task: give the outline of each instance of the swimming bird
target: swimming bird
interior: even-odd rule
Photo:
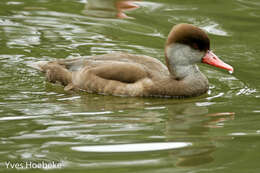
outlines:
[[[225,63],[216,56],[210,49],[210,40],[206,33],[200,28],[190,24],[176,24],[171,30],[165,45],[165,57],[166,65],[157,59],[146,55],[138,55],[120,52],[91,56],[87,58],[81,58],[62,60],[34,62],[31,66],[45,73],[48,81],[54,83],[58,82],[65,86],[64,90],[82,90],[91,93],[120,96],[135,96],[146,97],[150,96],[161,97],[175,97],[180,98],[198,96],[206,93],[209,87],[208,79],[205,76],[198,68],[197,63],[204,63],[233,72],[233,67]]]

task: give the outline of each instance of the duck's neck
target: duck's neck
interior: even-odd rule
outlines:
[[[181,44],[176,43],[166,46],[165,53],[167,66],[170,72],[171,76],[175,78],[176,79],[181,80],[187,77],[195,74],[200,72],[196,64],[195,63],[200,61],[200,57],[204,56],[201,52],[194,50],[188,46]]]

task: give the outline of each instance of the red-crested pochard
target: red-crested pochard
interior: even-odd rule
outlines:
[[[143,55],[136,55],[125,53],[113,53],[82,58],[74,59],[51,61],[50,62],[44,61],[37,62],[31,65],[41,71],[46,73],[48,81],[55,83],[58,82],[65,86],[65,90],[83,90],[92,93],[121,96],[144,96],[173,97],[185,97],[198,96],[207,92],[208,88],[208,80],[200,71],[196,63],[204,63],[218,67],[233,72],[233,68],[219,59],[210,49],[210,41],[206,33],[199,28],[190,24],[179,24],[174,26],[169,34],[165,47],[165,51],[166,65],[165,65],[157,59]]]

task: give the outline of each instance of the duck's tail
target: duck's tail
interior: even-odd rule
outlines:
[[[29,63],[28,66],[38,70],[42,72],[46,72],[45,71],[43,67],[49,62],[47,61],[39,61],[37,62]]]
[[[72,89],[72,72],[67,69],[67,68],[60,64],[56,61],[38,61],[27,65],[42,72],[44,72],[48,81],[54,83],[58,82],[65,86],[69,85],[66,90],[68,90]]]

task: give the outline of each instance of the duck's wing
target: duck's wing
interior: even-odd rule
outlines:
[[[151,83],[152,80],[168,74],[167,67],[158,60],[147,56],[135,55],[123,53],[110,53],[112,54],[101,55],[84,58],[51,61],[49,62],[43,61],[34,63],[32,66],[45,73],[48,80],[49,81],[54,83],[58,81],[65,86],[65,90],[76,88],[86,90],[90,92],[94,92],[107,94],[118,95],[130,95],[135,96],[143,94],[144,83]]]
[[[93,93],[97,93],[113,95],[141,96],[145,95],[144,94],[144,83],[152,83],[149,74],[145,68],[139,64],[126,62],[109,61],[92,68],[84,67],[80,71],[73,73],[72,77],[72,81],[74,88],[81,89]]]
[[[168,68],[160,61],[157,59],[149,56],[141,55],[130,54],[121,52],[119,53],[113,53],[95,56],[93,56],[87,59],[91,59],[97,61],[112,61],[134,63],[141,65],[147,68],[148,71],[152,74],[157,75],[155,74],[162,75],[169,74]]]
[[[109,80],[118,81],[124,83],[133,83],[137,82],[137,81],[150,76],[148,69],[146,67],[139,64],[130,62],[111,61],[108,61],[104,62],[98,62],[92,63],[92,65],[90,66],[86,66],[81,70],[79,72],[75,73],[75,75],[86,76],[91,73],[92,74],[104,79]]]
[[[112,53],[108,54],[91,56],[83,58],[68,59],[62,60],[57,60],[48,62],[46,61],[42,61],[31,64],[30,66],[44,72],[44,68],[43,67],[50,64],[54,64],[59,65],[63,67],[72,72],[78,71],[82,69],[83,68],[91,68],[96,67],[102,65],[106,65],[113,64],[119,62],[118,66],[121,66],[120,61],[122,64],[127,63],[132,64],[132,63],[137,65],[142,66],[147,70],[150,75],[154,77],[154,76],[159,77],[164,75],[169,74],[169,72],[166,66],[161,62],[157,59],[147,56],[141,55],[137,55],[118,52],[120,53]]]

